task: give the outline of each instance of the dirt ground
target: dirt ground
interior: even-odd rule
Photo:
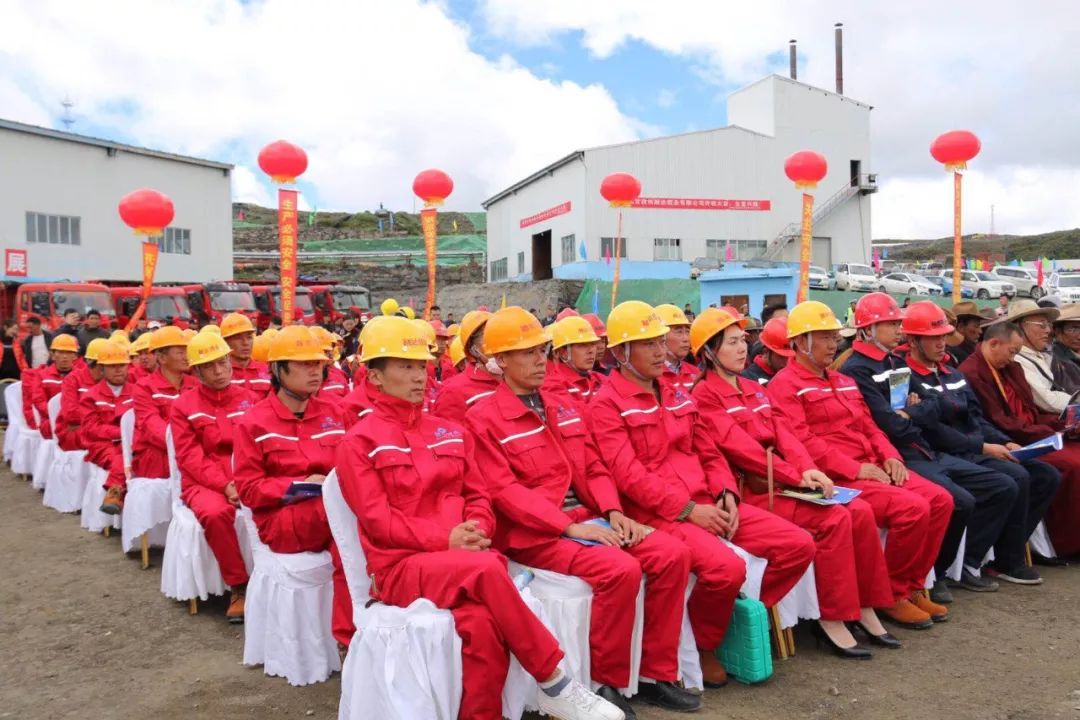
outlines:
[[[0,475],[0,718],[151,718],[155,720],[198,718],[336,718],[340,679],[300,689],[241,664],[242,630],[224,622],[222,603],[205,603],[197,616],[189,616],[185,605],[166,600],[159,592],[160,553],[149,570],[142,570],[137,559],[120,554],[118,533],[109,539],[80,530],[77,517],[61,515],[41,505],[41,495],[5,469]],[[898,631],[907,646],[899,651],[878,651],[871,662],[841,661],[816,648],[805,626],[796,630],[798,657],[777,663],[775,676],[762,686],[732,685],[707,694],[700,718],[732,720],[949,718],[959,720],[1040,720],[1080,717],[1080,567],[1045,570],[1046,584],[1037,588],[1004,587],[995,595],[960,593],[950,621],[925,632]],[[676,717],[641,706],[639,718]]]

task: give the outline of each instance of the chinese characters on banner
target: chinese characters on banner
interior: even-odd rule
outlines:
[[[297,276],[297,246],[298,224],[297,206],[298,194],[296,190],[279,189],[279,213],[278,222],[279,228],[280,280],[281,292],[280,296],[281,304],[279,309],[283,327],[292,324],[294,320],[295,295]]]
[[[142,269],[143,279],[140,303],[125,327],[125,332],[131,333],[145,313],[146,305],[151,293],[160,249],[156,239],[142,243]]]
[[[640,197],[632,202],[631,207],[638,208],[669,209],[714,210],[771,211],[771,200],[745,200],[690,198],[660,198]]]
[[[28,277],[28,263],[26,250],[12,249],[5,249],[5,275],[15,277]]]
[[[800,257],[800,272],[797,302],[801,303],[808,299],[809,272],[811,255],[813,207],[813,196],[808,193],[803,193]]]
[[[421,210],[421,222],[427,266],[427,273],[428,283],[424,314],[424,319],[430,320],[432,307],[435,303],[436,270],[437,216],[437,210],[433,207]]]
[[[568,201],[561,204],[520,220],[518,225],[521,229],[555,217],[569,213],[572,208],[571,202]]]
[[[954,304],[961,302],[961,283],[954,280],[960,277],[961,269],[962,240],[961,225],[961,198],[962,174],[954,170],[954,226],[953,281],[952,300]]]

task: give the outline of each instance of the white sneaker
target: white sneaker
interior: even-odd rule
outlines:
[[[538,706],[541,713],[562,720],[625,720],[625,715],[619,708],[590,691],[580,683],[572,679],[557,697],[552,697],[544,693],[542,689],[538,691]]]

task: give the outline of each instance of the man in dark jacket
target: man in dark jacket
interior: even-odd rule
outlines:
[[[1050,350],[1057,362],[1053,363],[1055,374],[1060,371],[1064,377],[1054,379],[1061,385],[1069,386],[1071,381],[1075,383],[1080,376],[1080,304],[1071,304],[1061,309],[1059,316],[1053,321],[1054,340]]]
[[[107,340],[110,336],[110,331],[101,326],[101,316],[99,311],[92,309],[86,313],[84,324],[78,332],[77,337],[81,348],[86,348],[92,340],[99,338]]]
[[[81,324],[81,317],[79,311],[73,308],[68,308],[63,311],[63,322],[56,330],[54,335],[67,334],[74,336],[77,340]],[[85,352],[85,345],[80,345],[81,350]]]
[[[50,353],[49,349],[52,341],[53,335],[43,330],[41,318],[31,315],[27,320],[28,333],[22,340],[23,355],[27,364],[32,368],[42,367],[48,364],[50,359]]]
[[[919,404],[938,408],[937,416],[930,423],[916,422],[934,449],[996,471],[1010,477],[1017,486],[1017,497],[1001,534],[994,545],[995,559],[985,569],[994,577],[1017,584],[1040,584],[1041,579],[1035,570],[1026,566],[1024,554],[1025,543],[1043,517],[1060,484],[1061,474],[1051,465],[1034,459],[1020,464],[1010,453],[1021,447],[985,419],[976,396],[961,373],[945,363],[946,339],[952,330],[951,324],[942,325],[940,321],[946,318],[945,312],[931,301],[922,301],[909,308],[901,327],[909,343],[909,352],[904,359],[911,370],[910,391],[928,402]]]
[[[998,584],[980,575],[984,557],[1000,536],[1017,497],[1018,488],[1008,476],[937,450],[926,440],[920,426],[938,424],[939,410],[936,400],[908,396],[907,404],[895,410],[891,397],[894,374],[911,375],[903,358],[891,352],[899,343],[900,319],[903,313],[891,297],[883,293],[873,293],[860,299],[854,318],[857,334],[852,354],[840,370],[855,380],[876,424],[884,431],[910,468],[949,491],[955,501],[955,509],[935,567],[936,579],[931,598],[942,603],[951,599],[946,582],[946,570],[953,564],[966,528],[967,538],[959,587],[978,592],[996,591]]]

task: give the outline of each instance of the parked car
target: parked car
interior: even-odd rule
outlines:
[[[1056,294],[1060,297],[1063,304],[1067,304],[1080,302],[1080,272],[1053,272],[1050,277],[1047,287],[1048,294]]]
[[[845,263],[837,266],[836,275],[836,287],[840,290],[871,292],[877,289],[878,281],[872,268],[868,265],[851,263]]]
[[[809,270],[809,287],[813,288],[826,290],[830,289],[831,281],[828,272],[822,267],[810,265]]]
[[[898,294],[930,296],[942,294],[942,288],[919,275],[911,273],[901,273],[897,272],[886,275],[879,279],[878,291]]]
[[[941,288],[943,296],[951,296],[953,288],[951,280],[939,275],[933,275],[929,276],[923,276],[927,281]],[[975,294],[974,289],[967,287],[961,287],[961,298],[974,298]]]
[[[918,266],[918,269],[923,276],[940,275],[944,269],[944,265],[939,262],[927,262]]]
[[[1011,299],[1016,296],[1016,286],[1010,282],[1001,281],[987,271],[961,270],[961,287],[971,287],[978,299],[987,299],[1005,294]],[[953,269],[943,271],[942,276],[951,280],[953,276]]]
[[[1014,284],[1019,294],[1027,295],[1037,300],[1046,294],[1045,290],[1038,285],[1038,278],[1036,269],[1016,266],[996,266],[991,270],[991,274],[1000,280]]]

